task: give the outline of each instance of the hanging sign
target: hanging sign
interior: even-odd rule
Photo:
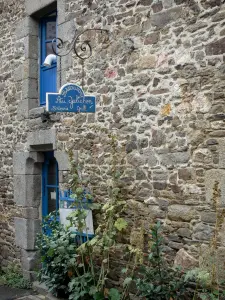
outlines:
[[[66,84],[61,87],[61,88],[58,93],[46,93],[46,110],[50,112],[65,112],[88,113],[94,113],[96,105],[95,106],[96,101],[96,97],[94,96],[85,96],[83,91],[82,88],[74,84]]]

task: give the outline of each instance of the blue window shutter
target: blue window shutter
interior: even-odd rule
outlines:
[[[57,92],[57,64],[53,63],[51,67],[44,67],[43,63],[47,55],[46,49],[47,45],[51,48],[51,40],[46,39],[46,35],[47,23],[50,22],[56,22],[56,17],[52,16],[50,17],[46,17],[41,19],[40,26],[40,42],[41,46],[40,53],[40,95],[39,93],[40,99],[40,105],[43,105],[42,106],[46,104],[46,93],[49,92]]]

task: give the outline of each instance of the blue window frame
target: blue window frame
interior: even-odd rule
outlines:
[[[75,200],[69,197],[72,193],[69,189],[63,192],[59,192],[58,164],[54,156],[54,151],[49,152],[44,152],[44,162],[42,168],[42,218],[46,217],[51,212],[59,210],[59,202],[62,204],[66,202],[67,209]],[[80,244],[85,243],[88,239],[92,239],[94,236],[94,234],[90,234],[74,232],[78,235],[75,238],[75,243]],[[47,229],[46,233],[50,235],[51,233],[51,229]],[[84,203],[87,202],[84,198]]]
[[[40,58],[40,105],[43,105],[42,106],[46,104],[46,93],[49,92],[57,92],[57,66],[56,62],[53,62],[51,66],[47,67],[43,65],[45,59],[49,54],[53,54],[52,47],[52,40],[57,37],[56,36],[56,29],[57,19],[56,12],[53,12],[47,16],[43,17],[40,22]]]
[[[45,158],[42,169],[42,217],[46,216],[51,212],[58,210],[59,206],[59,192],[58,171],[58,164],[55,158],[54,157],[54,152],[45,152],[44,155]]]

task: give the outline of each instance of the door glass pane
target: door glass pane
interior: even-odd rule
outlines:
[[[56,177],[57,167],[56,161],[53,159],[51,160],[50,160],[48,168],[48,185],[55,185],[57,184],[56,179],[57,181]]]
[[[54,54],[53,50],[52,49],[52,43],[50,42],[48,43],[46,43],[46,56],[50,54]],[[55,48],[55,42],[54,44],[54,50]]]
[[[47,40],[51,40],[55,38],[56,36],[56,22],[54,21],[49,21],[51,22],[47,22],[46,27],[46,38]]]
[[[56,195],[57,191],[56,188],[47,188],[48,190],[48,213],[52,212],[56,210],[56,203],[57,199]]]

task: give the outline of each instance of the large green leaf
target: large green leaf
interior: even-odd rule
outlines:
[[[123,283],[123,285],[124,287],[128,285],[129,285],[132,280],[132,278],[130,277],[126,277]]]
[[[99,292],[97,292],[97,293],[93,295],[94,300],[104,300],[104,296],[103,293]]]
[[[110,300],[120,300],[121,298],[121,296],[118,290],[114,288],[111,288],[109,292],[109,294]]]
[[[128,224],[125,219],[121,218],[118,218],[115,223],[114,225],[115,227],[118,231],[122,231],[124,228],[125,230]]]

